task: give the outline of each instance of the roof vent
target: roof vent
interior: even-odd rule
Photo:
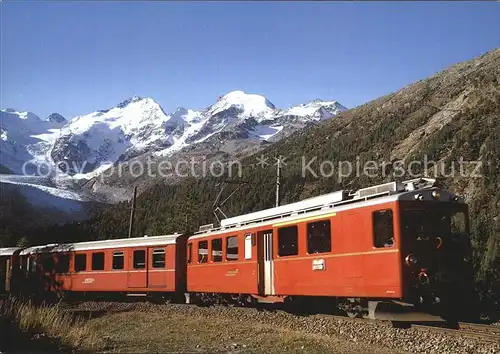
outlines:
[[[208,224],[200,226],[199,228],[199,232],[205,232],[209,231],[214,228],[213,222],[212,224]]]
[[[366,188],[360,189],[354,194],[355,198],[364,198],[381,194],[392,193],[396,192],[400,189],[397,182],[389,182],[391,183],[387,183]]]

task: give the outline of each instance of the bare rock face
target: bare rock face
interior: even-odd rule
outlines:
[[[63,116],[58,113],[53,113],[49,115],[46,120],[50,122],[57,123],[66,123],[67,121]]]
[[[95,161],[97,156],[91,156],[93,153],[85,141],[80,140],[73,142],[70,136],[65,136],[56,141],[51,152],[51,157],[57,167],[65,173],[75,173],[80,170],[83,173],[91,172],[95,166],[95,163],[87,163],[91,158]]]

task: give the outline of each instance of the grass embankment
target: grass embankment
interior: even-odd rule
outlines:
[[[69,349],[92,350],[103,349],[102,335],[98,333],[83,319],[78,317],[56,305],[36,305],[29,301],[25,302],[14,298],[9,298],[0,305],[0,316],[9,321],[11,325],[14,324],[24,336],[18,336],[15,338],[4,338],[14,347],[21,344],[16,342],[28,340],[35,341],[40,340],[40,338],[49,337],[52,346]],[[28,343],[22,343],[24,347]]]
[[[10,299],[0,305],[0,333],[6,333],[7,343],[0,340],[0,351],[27,352],[51,352],[60,351],[75,352],[142,353],[249,353],[328,353],[351,354],[355,353],[392,354],[404,352],[398,349],[388,348],[383,344],[371,340],[365,342],[356,337],[358,332],[369,330],[352,328],[354,322],[337,323],[318,318],[299,317],[279,311],[259,311],[255,309],[222,306],[202,307],[187,305],[158,305],[149,303],[101,302],[84,302],[76,304],[41,305]]]
[[[216,352],[233,353],[276,353],[333,352],[345,354],[370,352],[380,354],[393,352],[387,349],[375,347],[360,343],[352,343],[333,337],[322,334],[315,334],[266,321],[262,322],[270,313],[240,308],[212,307],[208,308],[184,305],[155,305],[147,303],[84,303],[72,306],[60,305],[38,305],[9,298],[0,308],[0,316],[14,335],[7,339],[11,342],[10,346],[0,343],[0,350],[12,350],[16,352],[32,352],[77,351],[123,353],[153,352],[158,353],[212,353]]]

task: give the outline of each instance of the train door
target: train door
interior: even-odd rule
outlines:
[[[2,293],[6,292],[7,288],[7,276],[8,272],[7,263],[8,258],[6,257],[0,257],[0,293]]]
[[[10,292],[11,290],[12,268],[13,269],[12,265],[12,261],[9,257],[6,261],[6,266],[5,283],[5,292]]]
[[[342,253],[352,254],[351,259],[354,260],[342,268],[342,276],[345,278],[352,279],[357,285],[361,282],[363,274],[363,257],[361,253],[367,249],[366,240],[367,234],[366,230],[370,230],[366,227],[363,215],[358,212],[347,211],[342,213],[341,225],[341,233],[342,237],[338,239],[338,246],[341,250]]]
[[[151,248],[151,246],[148,250],[148,286],[153,287],[166,287],[167,285],[166,257],[166,247],[161,247]]]
[[[148,277],[148,270],[147,263],[148,257],[147,252],[147,248],[135,248],[129,251],[129,256],[128,283],[128,287],[133,288],[145,288],[149,285],[147,283]]]
[[[259,269],[258,285],[259,295],[274,295],[273,266],[273,235],[272,230],[265,230],[267,231],[258,232],[257,237],[257,243],[258,271]]]

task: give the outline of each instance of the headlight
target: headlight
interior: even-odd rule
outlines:
[[[409,254],[405,259],[405,261],[408,266],[412,266],[416,265],[418,261],[416,257],[412,254]]]
[[[440,200],[440,192],[437,190],[433,190],[431,194],[434,199],[439,200]]]

